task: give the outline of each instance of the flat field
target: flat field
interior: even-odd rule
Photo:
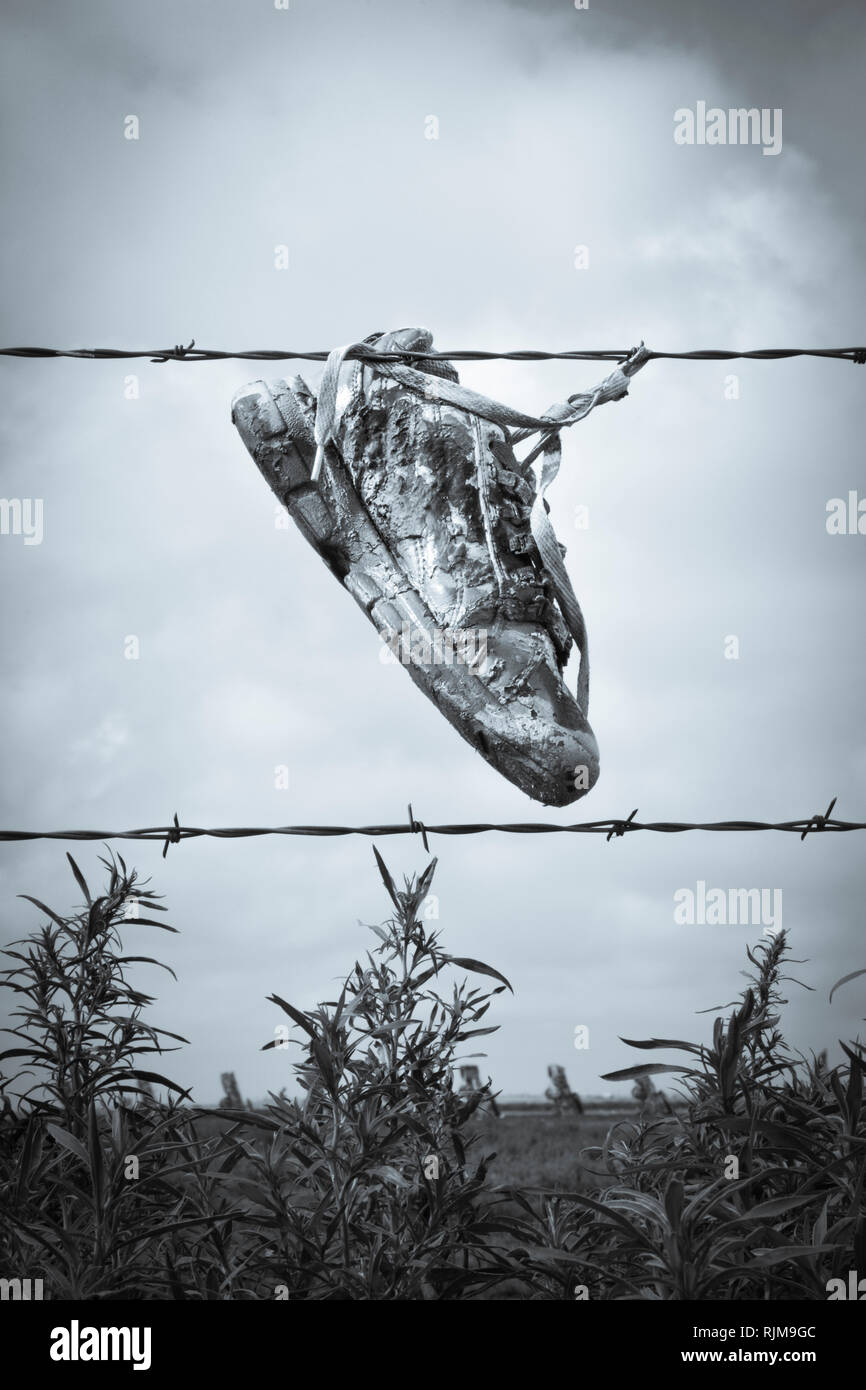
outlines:
[[[627,1123],[637,1118],[637,1111],[627,1106],[613,1113],[608,1108],[596,1113],[589,1107],[584,1115],[558,1117],[551,1113],[505,1111],[499,1119],[485,1118],[478,1125],[479,1143],[471,1150],[473,1163],[486,1151],[496,1155],[489,1167],[490,1179],[495,1185],[552,1188],[564,1191],[590,1191],[606,1184],[606,1179],[600,1175],[600,1155],[586,1152],[602,1146],[611,1127],[619,1123]]]

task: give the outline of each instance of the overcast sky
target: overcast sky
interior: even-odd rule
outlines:
[[[684,0],[593,0],[584,12],[569,4],[390,0],[273,0],[55,4],[8,0],[0,88],[4,190],[3,337],[7,343],[151,348],[195,338],[202,347],[327,349],[379,330],[422,324],[441,348],[732,347],[851,345],[864,342],[862,57],[866,14],[857,3],[684,4]],[[603,407],[565,436],[563,469],[549,500],[593,644],[590,718],[601,747],[601,780],[589,798],[562,812],[535,805],[485,764],[398,669],[381,664],[376,633],[296,530],[276,529],[273,499],[229,421],[231,394],[258,374],[243,362],[184,365],[2,360],[2,497],[43,499],[43,543],[0,535],[2,820],[8,827],[121,829],[180,820],[193,825],[371,823],[404,819],[408,801],[425,821],[572,819],[627,815],[648,819],[793,818],[823,810],[835,794],[841,817],[865,820],[863,535],[827,535],[827,501],[865,490],[866,370],[843,362],[652,363],[634,380],[628,401]],[[792,1042],[807,1050],[855,1035],[864,1014],[862,980],[826,999],[833,981],[866,963],[862,909],[864,846],[859,836],[695,835],[434,839],[444,947],[493,962],[516,986],[496,1007],[487,1068],[504,1092],[540,1092],[555,1060],[581,1092],[608,1090],[599,1073],[640,1060],[619,1037],[708,1036],[697,1010],[732,999],[758,927],[677,925],[673,894],[696,886],[780,889],[800,973],[816,992],[793,991],[786,1016]],[[160,999],[154,1019],[192,1041],[164,1067],[208,1102],[229,1068],[250,1097],[287,1084],[286,1054],[258,1051],[280,1021],[267,993],[312,1006],[374,938],[359,925],[388,915],[369,840],[261,839],[121,848],[165,897],[177,938],[129,927],[128,943],[157,949],[179,975],[141,974]],[[0,915],[7,940],[39,924],[20,892],[68,909],[79,897],[59,842],[0,845]],[[597,364],[466,364],[460,379],[493,397],[534,412],[605,375]],[[782,109],[783,149],[676,145],[673,112],[697,105]],[[419,840],[379,843],[396,875],[428,862]],[[98,845],[78,845],[77,862],[98,881]],[[574,1050],[575,1025],[590,1027],[590,1049]],[[275,766],[289,766],[289,790],[275,790]],[[124,659],[127,637],[140,639],[140,660]],[[139,140],[123,138],[128,115],[140,120]],[[274,247],[285,244],[290,268],[276,270]],[[589,268],[575,269],[575,246],[588,247]],[[578,504],[589,507],[589,529],[574,526]],[[312,382],[316,364],[286,364]]]

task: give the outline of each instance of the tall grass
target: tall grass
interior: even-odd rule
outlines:
[[[829,1278],[866,1273],[865,1151],[862,1044],[843,1045],[844,1061],[834,1068],[793,1055],[780,1032],[781,985],[788,952],[783,934],[748,951],[751,975],[740,998],[718,1014],[709,1046],[662,1038],[631,1042],[636,1049],[685,1053],[685,1062],[642,1062],[607,1078],[642,1082],[664,1071],[679,1075],[678,1104],[615,1126],[590,1157],[596,1186],[568,1192],[499,1185],[496,1180],[495,1125],[485,1116],[491,1085],[461,1096],[452,1083],[454,1063],[494,1028],[487,1011],[509,982],[484,962],[451,955],[420,915],[436,863],[399,889],[376,854],[393,912],[333,999],[306,1011],[273,994],[275,1029],[265,1049],[299,1048],[290,1064],[301,1100],[275,1093],[263,1109],[201,1109],[149,1060],[185,1041],[145,1022],[151,998],[130,986],[128,969],[156,958],[125,953],[121,936],[166,927],[157,898],[120,859],[105,859],[106,891],[95,899],[78,866],[69,859],[84,905],[66,916],[31,898],[44,921],[7,952],[13,963],[1,981],[15,998],[0,1123],[0,1276],[41,1279],[50,1298],[435,1300],[463,1298],[824,1299]]]
[[[578,1278],[560,1265],[557,1274],[562,1293],[570,1280],[584,1284],[590,1297],[677,1300],[732,1299],[826,1299],[828,1280],[866,1269],[866,1127],[863,1108],[863,1045],[841,1044],[847,1063],[827,1071],[822,1061],[794,1057],[780,1030],[781,983],[789,949],[783,933],[746,951],[751,967],[746,988],[728,1016],[716,1017],[709,1047],[674,1038],[629,1041],[636,1049],[686,1052],[688,1063],[642,1063],[605,1076],[610,1082],[675,1072],[681,1079],[682,1103],[662,1114],[615,1126],[595,1156],[604,1175],[615,1180],[595,1198],[579,1193],[547,1201],[547,1210],[556,1217],[557,1242],[576,1261]]]

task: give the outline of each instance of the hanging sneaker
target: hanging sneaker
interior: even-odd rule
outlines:
[[[403,329],[330,353],[316,398],[303,380],[256,382],[235,394],[231,417],[263,476],[303,533],[367,615],[392,653],[436,707],[490,764],[533,799],[563,807],[586,793],[598,779],[599,751],[587,718],[589,670],[585,624],[549,520],[544,494],[559,468],[559,430],[584,417],[597,404],[625,396],[629,378],[649,357],[641,346],[592,392],[576,395],[541,417],[528,416],[462,387],[450,362],[422,356],[433,349],[427,330]],[[567,689],[562,674],[574,643],[581,654],[576,697]],[[364,349],[407,356],[394,361],[345,360]],[[513,445],[537,432],[541,441],[520,461]]]

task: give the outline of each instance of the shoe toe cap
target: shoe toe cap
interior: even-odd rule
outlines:
[[[531,797],[547,805],[566,806],[581,798],[595,785],[599,774],[599,750],[594,734],[574,702],[574,712],[579,722],[576,727],[568,727],[552,717],[550,711],[530,710],[519,714],[512,709],[506,721],[498,710],[482,712],[475,722],[474,742],[477,749],[498,771]]]

